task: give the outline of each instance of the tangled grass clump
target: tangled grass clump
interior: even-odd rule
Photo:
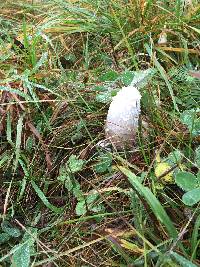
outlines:
[[[157,266],[199,266],[199,227],[200,223],[199,206],[199,138],[200,132],[199,113],[200,85],[199,64],[199,23],[200,7],[198,1],[120,1],[64,1],[60,0],[38,1],[24,1],[18,0],[1,2],[0,29],[0,164],[1,176],[0,201],[0,243],[1,247],[0,262],[5,266],[43,266],[47,264],[58,266]],[[129,86],[133,78],[143,71],[150,68],[156,71],[141,90],[141,116],[149,123],[145,137],[139,127],[137,149],[118,152],[103,148],[97,145],[99,141],[105,139],[104,126],[109,103],[118,90],[124,86]],[[167,169],[157,174],[158,154]],[[163,178],[170,177],[170,182]]]

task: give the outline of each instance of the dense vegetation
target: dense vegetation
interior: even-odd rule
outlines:
[[[1,1],[0,30],[0,167],[1,174],[0,201],[0,266],[26,267],[33,266],[200,266],[200,170],[200,60],[200,4],[198,0],[189,1],[179,0],[170,1],[136,0],[70,0],[31,0]],[[142,117],[148,124],[148,128],[139,127],[136,147],[132,150],[118,151],[106,149],[98,145],[99,141],[104,140],[104,127],[107,111],[112,97],[123,86],[129,85],[132,80],[145,76],[145,82],[141,85],[142,103]],[[149,69],[148,75],[143,74]]]

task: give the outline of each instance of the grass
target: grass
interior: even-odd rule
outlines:
[[[71,1],[58,0],[40,1],[18,1],[1,2],[0,31],[0,160],[1,179],[0,200],[0,242],[1,246],[0,261],[2,266],[162,266],[200,266],[199,229],[199,200],[192,190],[199,191],[200,166],[199,136],[200,132],[199,113],[200,86],[199,63],[199,33],[200,6],[197,0],[193,0],[191,4],[181,0],[171,1],[121,1],[93,1],[89,0]],[[104,126],[107,112],[111,98],[121,87],[128,84],[141,71],[150,68],[154,70],[152,75],[141,88],[142,98],[142,117],[149,123],[145,134],[139,128],[138,145],[133,151],[118,152],[102,150],[96,143],[104,139]],[[187,192],[185,184],[192,181],[182,179],[183,176],[195,177],[195,187]],[[156,177],[155,172],[161,162],[169,164],[170,168]],[[173,182],[166,182],[163,177],[173,172]],[[193,202],[184,203],[186,193],[192,195]],[[165,34],[167,42],[162,44],[158,43],[159,38]],[[177,172],[181,181],[177,182]]]

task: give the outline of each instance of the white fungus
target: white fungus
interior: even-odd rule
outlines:
[[[106,139],[110,141],[114,148],[118,149],[122,149],[126,147],[133,147],[135,143],[136,134],[138,126],[138,122],[140,113],[140,103],[141,95],[136,86],[130,85],[130,86],[122,88],[113,99],[111,103],[108,111],[106,123],[105,127]]]
[[[167,44],[167,34],[164,32],[162,32],[159,37],[158,42],[159,45],[163,45]]]

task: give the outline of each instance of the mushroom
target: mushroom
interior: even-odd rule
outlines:
[[[140,112],[140,104],[141,94],[136,86],[130,85],[121,89],[113,99],[108,110],[105,128],[105,132],[106,138],[112,145],[116,150],[120,150],[126,147],[133,147],[135,143],[136,139],[136,134],[138,127],[138,123]]]

